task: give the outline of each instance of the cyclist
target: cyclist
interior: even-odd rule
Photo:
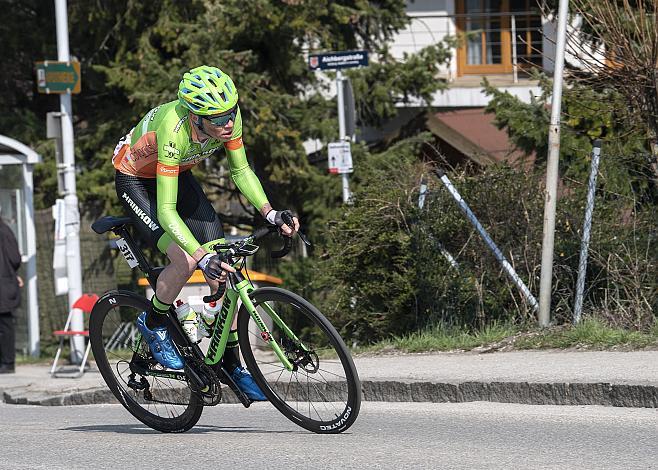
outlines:
[[[294,217],[294,228],[284,224],[282,212],[272,208],[257,177],[248,164],[242,139],[242,121],[238,100],[238,93],[231,78],[218,68],[204,65],[185,73],[178,86],[178,99],[152,108],[116,146],[112,161],[116,170],[115,181],[117,195],[140,234],[167,256],[170,261],[158,278],[150,310],[139,316],[137,326],[156,360],[167,368],[182,370],[184,363],[167,330],[166,314],[183,287],[196,269],[201,269],[212,293],[217,292],[220,283],[226,281],[226,271],[236,271],[210,250],[211,245],[225,242],[221,222],[190,169],[222,147],[225,149],[232,179],[242,194],[256,207],[269,223],[279,226],[284,235],[293,236],[299,227],[299,221]],[[222,363],[236,383],[252,400],[265,400],[263,393],[240,363],[236,327],[234,322]]]

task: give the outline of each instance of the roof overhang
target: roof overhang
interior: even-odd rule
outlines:
[[[504,161],[509,163],[525,165],[534,162],[535,154],[527,155],[515,146],[505,131],[498,128],[495,124],[493,115],[486,112],[484,108],[466,108],[446,110],[427,114],[426,127],[436,136],[476,163],[483,166]]]
[[[32,164],[41,163],[42,159],[38,153],[29,147],[16,140],[0,134],[0,165],[17,164]]]

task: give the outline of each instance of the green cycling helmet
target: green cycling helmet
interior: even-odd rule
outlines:
[[[231,77],[216,67],[203,65],[192,69],[184,74],[183,79],[179,82],[178,95],[180,103],[195,114],[202,115],[212,115],[228,111],[235,107],[238,101],[238,94]]]

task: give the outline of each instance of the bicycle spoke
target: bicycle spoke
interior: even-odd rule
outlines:
[[[186,383],[167,377],[161,377],[152,374],[163,373],[166,369],[156,365],[141,338],[136,332],[135,322],[137,317],[144,309],[122,306],[117,308],[112,308],[107,311],[102,326],[101,336],[103,340],[105,356],[109,362],[118,387],[122,388],[125,394],[133,400],[135,406],[139,406],[146,413],[155,417],[174,420],[179,420],[188,409],[193,398],[192,393]],[[142,357],[144,362],[138,365],[138,370],[144,369],[143,375],[134,373],[131,364],[135,357]],[[139,388],[128,385],[131,380],[138,384]]]

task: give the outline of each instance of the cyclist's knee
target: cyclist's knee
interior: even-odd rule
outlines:
[[[170,260],[173,267],[174,267],[181,277],[185,276],[188,280],[197,268],[197,263],[189,254],[184,251],[176,244],[172,244],[167,251],[167,255]]]

